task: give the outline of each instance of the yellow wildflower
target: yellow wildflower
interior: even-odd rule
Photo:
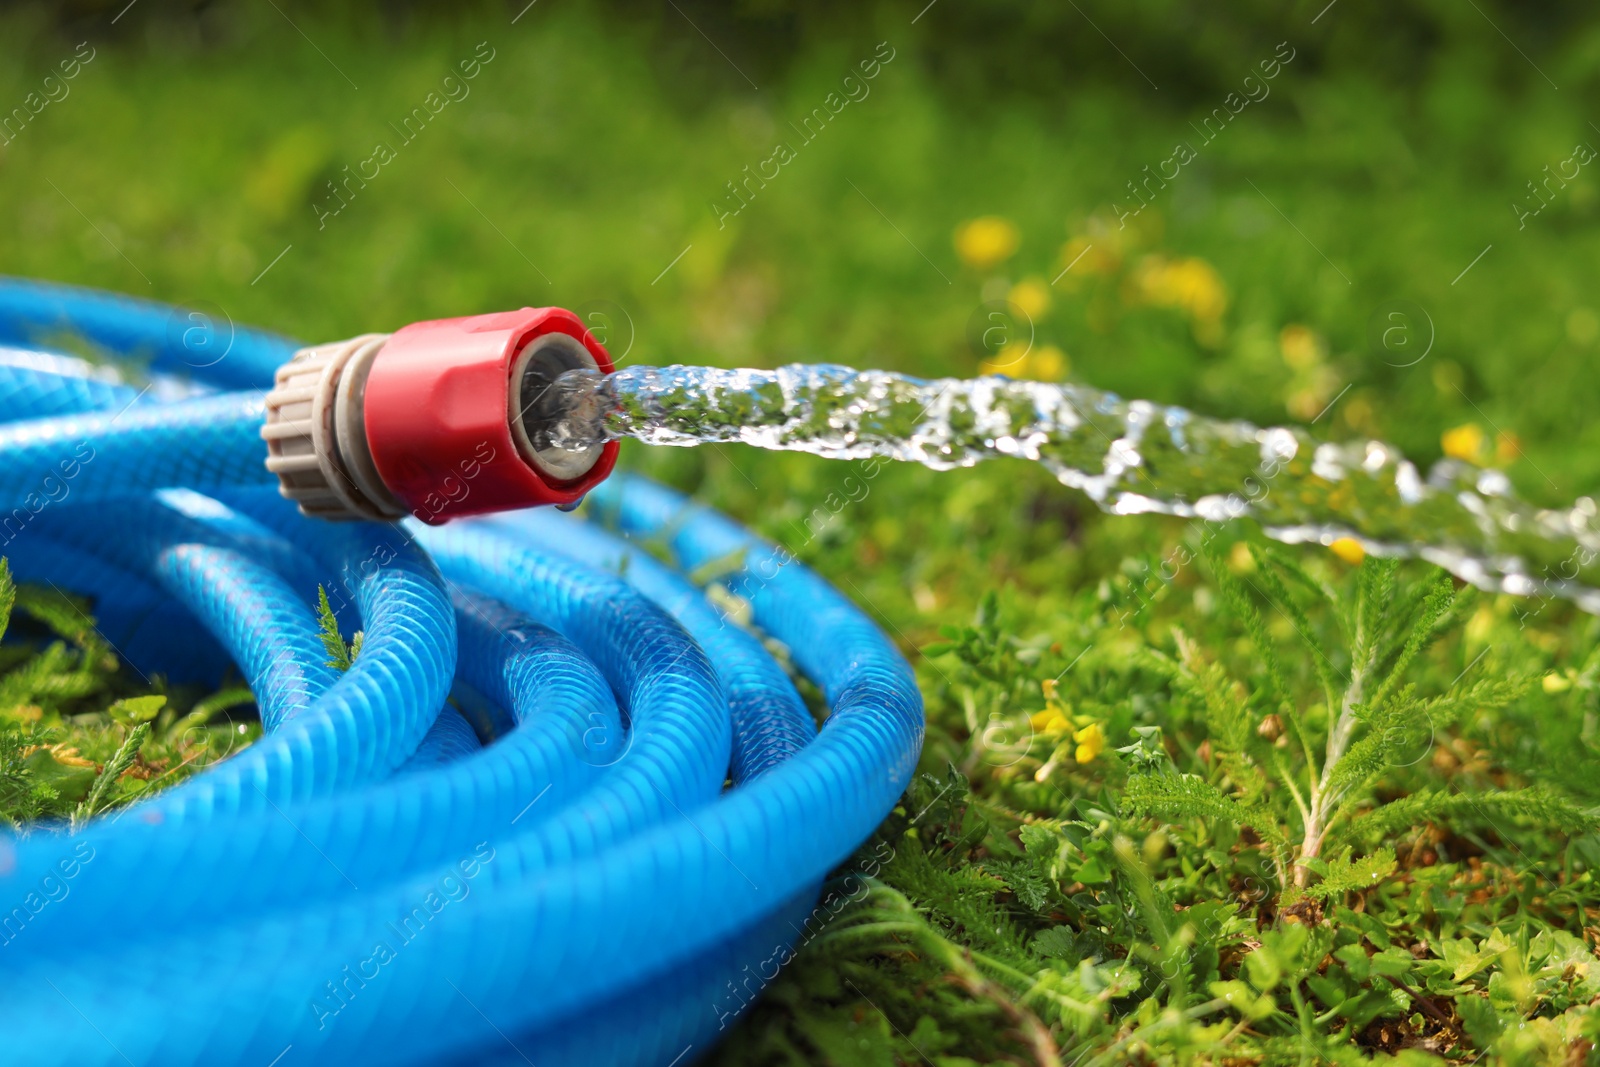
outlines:
[[[1551,672],[1542,677],[1541,684],[1544,692],[1548,694],[1563,692],[1571,687],[1571,680],[1559,672]]]
[[[1218,274],[1210,264],[1198,258],[1189,258],[1179,262],[1176,272],[1175,285],[1184,306],[1197,322],[1214,322],[1219,321],[1227,305],[1227,294]]]
[[[1093,761],[1105,747],[1106,741],[1103,730],[1097,722],[1075,732],[1073,738],[1077,745],[1074,758],[1078,763],[1083,764]]]
[[[1070,723],[1066,718],[1059,707],[1052,704],[1044,709],[1034,713],[1030,718],[1030,722],[1036,732],[1045,734],[1063,731],[1070,728]]]
[[[1324,358],[1325,353],[1323,344],[1314,332],[1304,325],[1291,324],[1286,326],[1280,331],[1279,340],[1280,351],[1286,363],[1296,370],[1302,371],[1309,370]]]
[[[1017,227],[1007,219],[996,216],[985,216],[962,223],[955,231],[954,244],[959,257],[970,266],[980,270],[991,268],[1009,258],[1018,248],[1020,237]]]
[[[1339,538],[1329,545],[1330,550],[1343,561],[1352,565],[1359,565],[1365,557],[1365,550],[1359,542],[1351,538]]]
[[[1046,679],[1041,682],[1041,691],[1046,701],[1046,707],[1030,716],[1030,722],[1036,732],[1043,733],[1061,732],[1071,728],[1071,723],[1066,717],[1064,708],[1057,695],[1059,683],[1056,679]]]
[[[1135,294],[1142,302],[1156,306],[1179,308],[1187,314],[1198,328],[1213,328],[1219,323],[1227,305],[1227,294],[1219,275],[1209,263],[1194,256],[1173,260],[1153,254],[1141,261],[1133,276]]]
[[[1023,372],[1032,348],[1032,341],[1026,342],[1013,341],[1000,348],[993,356],[980,363],[979,370],[981,375],[993,375],[1002,374],[1016,378],[1025,376]]]
[[[1008,302],[1030,319],[1041,318],[1051,307],[1051,295],[1048,287],[1042,280],[1035,278],[1026,278],[1011,287],[1007,295]]]
[[[1475,424],[1470,423],[1445,431],[1441,436],[1441,447],[1446,456],[1475,463],[1484,450],[1485,442],[1485,435],[1482,429]]]
[[[1064,378],[1070,367],[1070,361],[1066,355],[1059,347],[1052,345],[1044,345],[1031,352],[1027,361],[1028,372],[1025,377],[1038,381],[1058,381]]]
[[[1499,432],[1495,440],[1495,456],[1496,462],[1502,465],[1508,465],[1521,456],[1521,441],[1513,434],[1505,432]]]
[[[1248,543],[1244,541],[1239,541],[1234,544],[1229,553],[1228,562],[1229,569],[1236,574],[1245,574],[1253,572],[1256,568],[1254,557],[1250,551]]]
[[[995,357],[980,364],[980,373],[985,375],[1004,374],[1016,379],[1039,381],[1061,381],[1070,368],[1070,360],[1058,346],[1050,345],[1032,347],[1015,343],[1002,349]]]

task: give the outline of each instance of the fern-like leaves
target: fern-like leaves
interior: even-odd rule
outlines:
[[[1243,803],[1197,775],[1172,773],[1132,774],[1127,783],[1126,803],[1135,813],[1172,819],[1195,817],[1222,821],[1234,825],[1250,827],[1265,840],[1278,845],[1285,843],[1284,831],[1269,810],[1263,807]]]
[[[1380,847],[1369,855],[1352,860],[1348,850],[1338,859],[1326,862],[1311,859],[1308,864],[1321,877],[1318,882],[1305,890],[1305,896],[1322,900],[1338,900],[1351,891],[1358,892],[1370,889],[1395,872],[1397,864],[1394,852],[1386,847]]]
[[[1506,791],[1474,793],[1452,793],[1441,790],[1424,790],[1390,802],[1354,820],[1350,825],[1349,836],[1391,834],[1445,819],[1487,822],[1492,825],[1500,818],[1528,822],[1571,834],[1586,833],[1600,827],[1600,815],[1546,789],[1532,787]]]
[[[344,639],[324,587],[319,584],[317,615],[320,638],[328,657],[324,665],[340,671],[347,671],[360,653],[364,635],[362,631],[356,631],[348,643]]]
[[[73,816],[73,825],[80,825],[106,806],[111,798],[112,791],[120,778],[134,763],[141,747],[151,731],[151,724],[146,721],[133,726],[111,759],[106,762],[96,778],[88,795],[79,805]]]

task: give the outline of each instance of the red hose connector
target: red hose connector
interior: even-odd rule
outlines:
[[[549,504],[572,507],[614,468],[618,444],[611,442],[578,452],[538,446],[534,439],[540,422],[562,414],[543,407],[549,385],[563,372],[581,367],[611,373],[611,358],[572,312],[557,308],[525,308],[518,311],[414,323],[389,336],[371,335],[303,350],[277,371],[276,388],[267,396],[267,468],[279,476],[280,490],[310,516],[391,521],[409,514],[434,525],[459,516]]]

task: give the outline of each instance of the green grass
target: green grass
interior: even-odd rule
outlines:
[[[1309,423],[1331,438],[1377,435],[1429,463],[1445,435],[1504,464],[1528,497],[1566,502],[1600,484],[1597,262],[1600,173],[1587,166],[1522,230],[1510,204],[1579,142],[1600,145],[1584,106],[1600,78],[1593,28],[1551,32],[1491,5],[1487,9],[1561,90],[1556,91],[1477,13],[1407,5],[1398,38],[1334,9],[1260,18],[1226,40],[1195,33],[1201,72],[1167,83],[1171,35],[1086,7],[1164,89],[1157,93],[1114,56],[1086,73],[1024,64],[1037,83],[981,95],[938,20],[888,8],[809,27],[783,55],[704,20],[759,91],[673,15],[627,20],[539,4],[518,21],[491,7],[454,22],[424,10],[392,25],[290,8],[302,38],[268,7],[129,17],[75,80],[0,156],[0,241],[7,271],[210,305],[230,319],[317,340],[531,302],[605,312],[611,346],[631,361],[759,365],[821,359],[927,374],[974,374],[984,356],[966,338],[975,311],[1005,296],[1032,307],[1038,345],[1061,349],[1070,378],[1219,415]],[[837,907],[714,1057],[720,1063],[1322,1062],[1390,1055],[1485,1063],[1593,1062],[1600,1032],[1594,808],[1600,624],[1559,604],[1460,594],[1350,740],[1351,788],[1314,863],[1296,864],[1329,731],[1358,664],[1381,677],[1404,653],[1438,575],[1422,565],[1354,568],[1322,549],[1274,550],[1309,583],[1250,553],[1260,535],[1157,518],[1113,519],[1021,463],[949,473],[887,468],[866,481],[849,465],[735,449],[633,449],[622,461],[688,490],[786,545],[881,621],[915,664],[930,714],[922,779],[832,889]],[[44,796],[14,767],[41,728],[103,772],[145,714],[107,710],[152,688],[116,673],[80,626],[51,655],[75,695],[3,717],[12,817],[71,817],[89,794]],[[1285,37],[1300,50],[1271,85],[1124,231],[1112,205]],[[710,204],[884,40],[896,50],[870,87],[720,230]],[[314,203],[482,40],[495,50],[471,85],[319,230]],[[20,99],[83,38],[27,12],[0,18],[0,100]],[[956,254],[956,227],[991,214],[1015,225],[1015,254],[981,267]],[[167,694],[140,758],[183,762],[173,732],[196,700]],[[1373,343],[1402,299],[1427,357]],[[146,780],[123,772],[101,803],[132,799]],[[1010,46],[986,42],[989,67],[1005,66]],[[1363,64],[1369,43],[1393,63]]]
[[[247,717],[231,722],[226,713],[253,704],[249,689],[234,685],[209,694],[138,676],[126,668],[95,627],[88,603],[56,588],[15,587],[5,560],[0,558],[0,636],[22,638],[0,648],[0,817],[15,832],[27,832],[39,822],[75,829],[90,817],[125,805],[189,777],[260,736],[260,725]]]

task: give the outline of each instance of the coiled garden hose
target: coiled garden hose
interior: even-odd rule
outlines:
[[[35,1064],[674,1064],[704,1054],[807,925],[822,882],[882,821],[909,781],[922,739],[922,704],[908,665],[874,625],[816,575],[730,521],[640,477],[605,478],[612,456],[544,457],[517,433],[518,393],[577,360],[610,366],[577,321],[546,310],[414,326],[393,336],[373,363],[370,339],[303,351],[269,333],[220,331],[175,309],[92,291],[0,280],[0,368],[0,550],[19,577],[92,596],[103,634],[137,669],[214,683],[231,663],[251,684],[265,730],[263,739],[193,779],[73,836],[42,830],[0,840],[0,1062]],[[717,560],[738,562],[724,583],[826,696],[822,728],[759,638],[716,609],[682,574]],[[80,361],[48,353],[58,334],[149,363],[162,385],[142,393]],[[347,672],[326,667],[312,602],[323,584],[365,642]],[[404,379],[434,361],[439,329],[453,329],[476,354],[443,383]],[[453,515],[511,507],[520,502],[570,504],[586,492],[599,522],[531,510],[445,523]],[[307,519],[271,483],[261,431],[269,410],[282,431],[267,431],[280,487],[309,513],[410,518],[401,523]],[[345,370],[362,360],[391,369],[359,383],[328,372],[330,347]],[[676,571],[628,542],[641,536],[667,546]]]

